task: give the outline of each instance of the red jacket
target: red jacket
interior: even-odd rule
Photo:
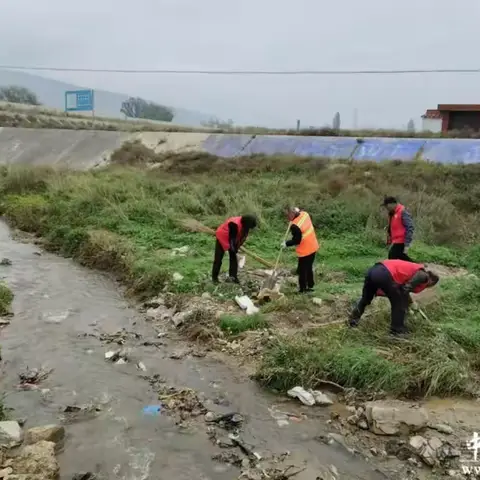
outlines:
[[[405,208],[402,204],[398,204],[394,212],[390,217],[389,224],[389,244],[400,244],[405,243],[406,229],[403,223],[402,218],[402,214]]]
[[[396,259],[391,260],[386,260],[381,262],[387,269],[390,273],[395,283],[403,285],[410,281],[415,274],[420,270],[424,268],[424,264],[420,264]],[[427,283],[417,286],[413,291],[413,293],[419,293],[427,287]],[[384,296],[384,294],[381,290],[377,290],[377,295]]]
[[[242,239],[243,233],[242,229],[241,216],[233,217],[228,218],[225,222],[218,227],[216,231],[216,237],[219,242],[224,250],[224,251],[228,251],[230,246],[229,243],[229,230],[228,223],[234,223],[237,225],[238,229],[237,237],[236,241],[237,247],[241,247],[240,243]]]

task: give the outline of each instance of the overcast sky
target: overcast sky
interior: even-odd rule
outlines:
[[[114,0],[0,0],[1,23],[0,34],[0,64],[76,67],[144,69],[322,69],[326,70],[428,68],[478,68],[480,0],[340,0],[332,1],[310,0]],[[42,75],[82,85],[145,97],[174,106],[214,113],[222,118],[232,118],[236,123],[278,126],[294,125],[298,117],[304,126],[329,124],[337,110],[341,113],[342,127],[352,127],[354,108],[358,109],[359,127],[402,127],[413,117],[419,125],[421,115],[426,108],[435,108],[438,103],[480,103],[480,74],[422,74],[399,76],[337,76],[251,77],[176,75],[139,75],[68,73],[42,73]]]

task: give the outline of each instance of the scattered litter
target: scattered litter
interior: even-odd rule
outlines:
[[[328,406],[333,404],[333,402],[327,395],[320,391],[311,391],[315,401],[315,404],[322,406]]]
[[[272,301],[280,300],[280,299],[284,298],[284,294],[280,292],[277,288],[272,289],[266,288],[262,288],[257,295],[257,300],[262,303],[266,303]]]
[[[321,298],[315,297],[313,298],[312,299],[312,303],[318,306],[321,306],[323,302],[323,300]]]
[[[12,265],[12,261],[11,260],[7,258],[3,258],[0,262],[0,266],[10,266]]]
[[[140,371],[141,370],[145,372],[147,369],[143,362],[139,362],[137,363],[137,367]]]
[[[222,415],[215,416],[212,412],[208,412],[205,416],[205,421],[208,423],[215,423],[227,430],[231,430],[239,428],[244,422],[244,418],[241,414],[234,412]]]
[[[251,315],[255,314],[259,312],[259,309],[254,305],[252,301],[248,296],[244,295],[242,296],[237,296],[236,295],[235,300],[239,307],[243,310],[245,310],[247,315]]]
[[[298,386],[291,389],[286,394],[293,398],[297,398],[304,404],[308,406],[313,406],[315,403],[315,399],[313,395],[301,387],[299,386]]]
[[[173,281],[178,282],[182,280],[183,280],[184,276],[177,272],[175,272],[172,277],[173,279]]]
[[[159,400],[161,400],[163,407],[169,412],[176,415],[177,419],[177,424],[179,424],[191,417],[196,417],[205,415],[208,412],[206,408],[195,391],[188,388],[179,389],[171,386],[163,385],[158,385]]]
[[[116,356],[118,359],[118,356],[119,352],[111,351],[109,351],[105,353],[105,359],[114,361]]]
[[[109,351],[105,353],[105,359],[117,364],[124,364],[128,362],[129,352],[130,354],[130,349],[124,348],[124,349],[113,351]]]
[[[103,410],[97,405],[90,403],[91,404],[79,405],[70,405],[66,406],[63,410],[64,415],[63,420],[64,423],[72,423],[85,420],[96,417],[98,413]]]
[[[132,339],[136,340],[141,339],[141,335],[135,332],[130,332],[123,328],[116,332],[110,334],[108,333],[101,333],[98,338],[101,341],[105,343],[116,343],[123,346],[128,339]]]
[[[160,414],[162,409],[162,405],[150,405],[145,407],[144,406],[143,411],[144,415],[155,416],[159,415]]]
[[[238,268],[241,269],[243,269],[245,265],[246,261],[246,256],[242,255],[237,255]]]
[[[10,320],[4,318],[0,318],[0,327],[5,326],[7,326],[11,324]]]
[[[91,472],[84,472],[86,473],[81,472],[73,475],[72,480],[96,480],[98,479],[97,475]]]
[[[191,350],[189,349],[180,349],[173,352],[169,355],[169,358],[173,359],[178,360],[182,359],[189,354],[190,354]]]
[[[181,246],[183,247],[173,248],[171,254],[173,256],[185,256],[189,251],[189,247],[187,246]]]
[[[43,368],[39,369],[30,369],[27,367],[26,371],[19,374],[20,384],[22,388],[28,388],[41,382],[47,378],[53,371],[53,369],[47,370]]]
[[[50,312],[41,315],[45,323],[55,324],[59,324],[63,322],[65,320],[73,313],[73,309],[69,309],[65,311],[60,313],[53,314]]]

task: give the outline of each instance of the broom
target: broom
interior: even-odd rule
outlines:
[[[189,218],[180,221],[181,226],[188,230],[192,232],[207,233],[205,234],[215,235],[216,231],[204,225],[200,222],[194,219]],[[273,269],[274,265],[248,250],[243,247],[240,247],[240,251],[244,253],[255,260],[268,268]]]

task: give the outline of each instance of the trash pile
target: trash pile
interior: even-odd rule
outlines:
[[[53,369],[47,369],[43,367],[39,369],[35,368],[31,369],[28,366],[25,371],[19,374],[20,383],[18,387],[25,390],[35,390],[39,388],[38,384],[47,378],[53,371]]]

